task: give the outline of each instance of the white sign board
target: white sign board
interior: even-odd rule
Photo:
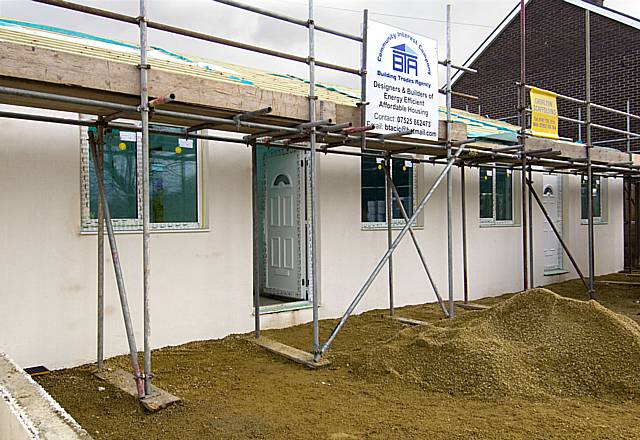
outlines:
[[[136,142],[137,138],[137,136],[136,132],[134,132],[120,131],[120,141]]]
[[[438,87],[437,74],[438,68],[437,41],[428,38],[391,27],[380,23],[369,21],[367,32],[367,76],[366,87],[368,104],[366,108],[366,125],[374,124],[377,128],[372,132],[381,134],[413,130],[411,137],[433,140],[438,140]]]
[[[193,139],[183,139],[181,138],[177,141],[179,141],[179,147],[184,148],[193,148]]]

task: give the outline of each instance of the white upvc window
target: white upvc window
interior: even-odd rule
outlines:
[[[594,223],[606,223],[605,197],[606,193],[606,179],[599,176],[593,176],[592,181],[592,189],[591,193],[593,198],[593,211]],[[581,223],[586,224],[588,220],[588,181],[587,176],[581,176]]]
[[[150,213],[152,230],[198,230],[204,228],[202,201],[202,156],[197,139],[185,138],[178,129],[166,126],[155,126],[167,131],[175,131],[177,134],[168,134],[150,133],[149,138],[150,155],[149,159]],[[132,130],[109,128],[105,136],[104,161],[104,173],[105,187],[114,228],[118,231],[138,231],[142,229],[142,160],[141,133]],[[81,231],[86,232],[97,231],[97,204],[98,198],[94,164],[89,152],[88,132],[94,128],[81,127]]]
[[[514,181],[512,170],[494,167],[480,167],[479,170],[479,208],[480,223],[483,225],[514,225],[513,192]]]
[[[385,185],[384,158],[364,156],[361,159],[361,219],[362,227],[366,229],[381,229],[386,227],[387,216],[385,198]],[[416,208],[416,174],[417,165],[407,159],[393,158],[391,162],[391,174],[392,180],[400,196],[400,200],[408,216],[412,216]],[[404,226],[405,222],[395,197],[392,193],[392,224],[395,228]]]

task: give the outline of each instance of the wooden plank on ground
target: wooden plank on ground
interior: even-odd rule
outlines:
[[[132,374],[121,369],[112,370],[104,369],[95,373],[96,376],[128,394],[138,398],[138,394],[135,380]],[[181,400],[179,398],[151,384],[151,394],[139,401],[147,411],[155,412]]]
[[[385,315],[384,314],[385,318],[394,320],[404,324],[413,325],[417,326],[418,325],[424,325],[428,324],[427,322],[419,320],[408,318],[393,315],[393,316],[389,315]]]
[[[476,310],[474,311],[482,310],[486,310],[490,308],[490,306],[480,304],[466,303],[468,304],[461,303],[463,304],[455,304],[458,306],[464,309],[469,310]]]
[[[630,282],[624,281],[604,280],[596,280],[597,283],[605,284],[618,285],[636,286],[640,286],[640,282]]]
[[[261,347],[275,354],[277,354],[313,369],[324,367],[330,364],[329,360],[323,358],[316,362],[313,357],[313,354],[298,349],[268,338],[262,337],[252,340]]]

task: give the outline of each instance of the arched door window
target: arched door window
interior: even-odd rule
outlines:
[[[275,178],[272,185],[274,187],[290,187],[291,185],[291,180],[288,175],[284,174],[278,174]]]

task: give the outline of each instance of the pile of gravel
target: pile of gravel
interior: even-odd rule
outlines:
[[[417,382],[429,390],[455,394],[529,396],[588,396],[598,398],[630,399],[640,397],[640,326],[630,319],[609,310],[594,301],[585,302],[562,297],[546,289],[533,289],[514,296],[485,311],[469,313],[455,320],[404,329],[396,337],[372,351],[364,359],[354,360],[356,373],[369,376],[373,374],[390,374],[404,381]]]

